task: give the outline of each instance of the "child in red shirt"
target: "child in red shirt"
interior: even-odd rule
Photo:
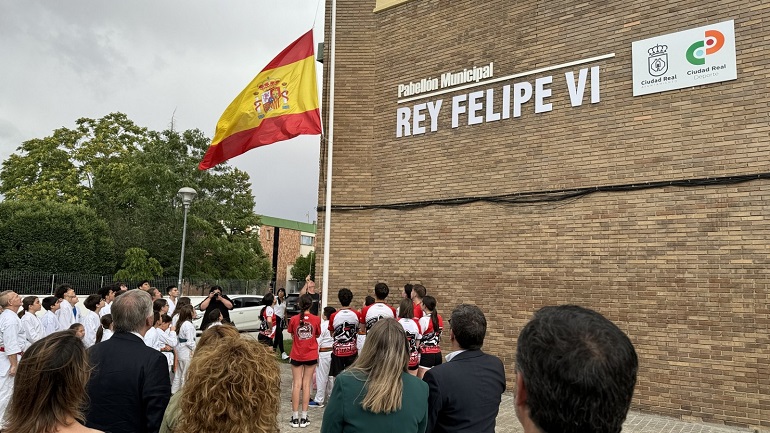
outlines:
[[[292,386],[292,410],[291,427],[306,427],[310,422],[307,414],[309,403],[312,379],[318,360],[318,345],[317,338],[321,332],[321,322],[318,316],[313,315],[309,311],[313,304],[312,296],[307,293],[299,297],[298,306],[302,312],[291,318],[287,330],[292,335],[293,343],[290,356],[291,360],[293,381]],[[304,390],[302,397],[302,413],[300,418],[299,410],[300,392]]]

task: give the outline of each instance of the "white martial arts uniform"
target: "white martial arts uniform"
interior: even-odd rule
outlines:
[[[78,323],[73,312],[73,307],[67,300],[62,298],[59,310],[57,310],[56,315],[59,321],[62,330],[68,330],[73,323]]]
[[[170,328],[165,331],[158,329],[158,333],[159,339],[162,343],[162,347],[166,345],[170,346],[173,350],[178,344],[178,340],[177,335],[175,331],[171,331]],[[166,357],[168,361],[169,371],[171,382],[173,383],[174,374],[173,376],[174,352],[163,352],[163,353]]]
[[[26,311],[24,315],[21,319],[22,326],[24,331],[25,337],[29,345],[37,341],[45,336],[44,330],[40,319],[34,314]]]
[[[96,343],[96,334],[98,330],[101,325],[99,316],[96,312],[89,310],[85,310],[82,314],[80,323],[84,326],[85,330],[85,334],[83,340],[85,347],[88,348],[92,346]]]
[[[330,368],[332,351],[331,351],[334,341],[328,328],[330,323],[327,319],[321,322],[321,335],[317,338],[319,350],[318,364],[315,372],[316,378],[316,394],[313,401],[322,405],[326,399],[326,395],[330,395],[334,378],[328,376]]]
[[[160,342],[158,328],[152,327],[145,333],[144,338],[145,345],[155,350],[159,350],[162,345],[159,346]]]
[[[55,332],[62,330],[61,325],[55,313],[47,310],[41,319],[41,323],[43,327],[44,335],[45,337]]]
[[[106,303],[105,301],[105,305],[102,308],[99,313],[99,316],[100,318],[104,316],[104,315],[111,314],[111,303]]]
[[[174,301],[169,297],[165,298],[169,307],[167,314],[167,315],[172,316],[176,308],[176,305],[178,301],[178,296],[176,301]]]
[[[196,329],[190,321],[186,321],[179,327],[178,338],[177,352],[178,360],[178,370],[174,377],[174,381],[172,385],[172,394],[179,390],[183,386],[185,379],[185,375],[196,346]]]
[[[21,321],[15,312],[10,309],[5,309],[0,316],[0,348],[3,348],[0,352],[0,420],[2,420],[13,392],[14,381],[14,377],[9,374],[11,363],[8,356],[16,357],[18,362],[19,355],[24,349],[26,343],[19,338],[22,332],[22,326]]]

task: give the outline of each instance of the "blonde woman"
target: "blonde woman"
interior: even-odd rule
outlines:
[[[258,433],[278,432],[277,418],[280,394],[274,391],[280,387],[280,371],[272,350],[248,336],[241,336],[234,327],[225,325],[209,328],[203,333],[188,370],[187,379],[182,390],[173,396],[165,413],[160,433],[179,432]]]
[[[408,373],[409,350],[404,329],[396,320],[388,318],[379,320],[368,332],[366,342],[358,358],[350,368],[337,376],[331,396],[323,417],[321,433],[346,432],[350,433],[359,432],[377,433],[392,432],[397,425],[398,433],[423,433],[427,427],[428,403],[428,387],[426,383]]]

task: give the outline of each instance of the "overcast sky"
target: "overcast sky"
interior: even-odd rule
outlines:
[[[175,130],[199,128],[211,139],[217,121],[226,107],[276,54],[312,27],[316,43],[323,41],[323,5],[318,9],[318,0],[229,0],[225,2],[189,0],[132,0],[128,1],[82,0],[3,0],[0,4],[0,77],[0,160],[5,160],[24,140],[48,136],[58,127],[72,128],[79,117],[100,118],[112,112],[123,112],[137,124],[155,130],[167,129],[175,110]],[[301,136],[291,140],[255,149],[228,162],[250,174],[258,214],[308,222],[316,219],[319,149],[319,136]],[[319,92],[321,88],[321,65],[317,63]]]

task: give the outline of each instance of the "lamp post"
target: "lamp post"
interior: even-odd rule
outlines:
[[[182,283],[184,259],[186,236],[186,226],[188,210],[191,203],[198,193],[193,188],[183,187],[178,192],[177,196],[181,199],[184,209],[183,235],[182,240],[179,271],[178,282],[178,289],[182,292]]]

